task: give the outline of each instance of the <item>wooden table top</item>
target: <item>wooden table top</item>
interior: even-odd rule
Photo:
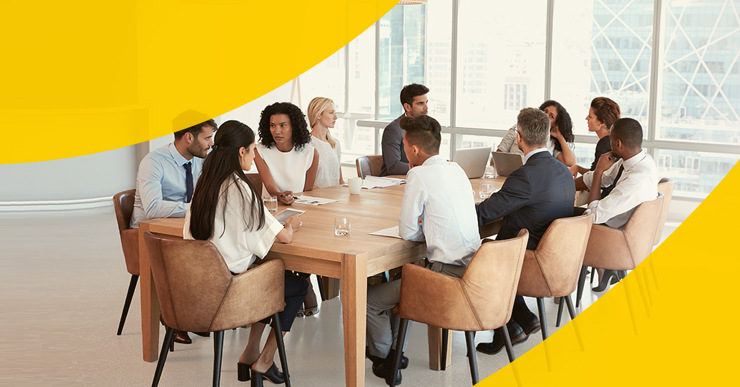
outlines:
[[[401,201],[405,185],[400,185],[385,188],[363,189],[359,195],[350,195],[347,187],[333,187],[313,190],[304,194],[313,197],[318,197],[337,200],[336,202],[317,206],[313,205],[295,203],[290,206],[279,204],[278,212],[288,208],[292,208],[306,211],[301,216],[303,226],[295,233],[291,244],[274,243],[269,256],[294,255],[328,261],[340,262],[342,255],[349,252],[366,254],[369,263],[373,258],[381,257],[411,248],[418,247],[420,243],[395,238],[370,235],[370,233],[398,225]],[[163,218],[149,221],[151,232],[182,236],[184,218]],[[351,224],[351,236],[334,236],[334,219],[338,216],[350,217]],[[477,194],[481,179],[471,179],[471,188],[475,193],[476,201],[482,201]],[[487,180],[493,183],[495,188],[500,187],[505,178],[501,178]]]

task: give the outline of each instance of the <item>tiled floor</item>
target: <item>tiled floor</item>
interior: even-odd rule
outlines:
[[[130,276],[126,271],[112,207],[91,210],[33,213],[0,213],[0,273],[2,316],[0,328],[0,385],[40,385],[141,386],[150,385],[156,364],[142,361],[138,287],[122,337],[115,334]],[[296,320],[292,332],[285,336],[289,363],[294,386],[339,386],[344,385],[341,313],[339,298],[323,303],[319,316]],[[428,367],[426,326],[412,322],[407,354],[411,365],[403,373],[403,385],[454,386],[471,385],[463,333],[454,332],[452,365],[445,371],[430,371]],[[211,385],[213,347],[212,340],[192,335],[194,343],[190,345],[176,345],[176,351],[168,356],[160,386],[178,386]],[[247,385],[236,380],[236,360],[246,344],[248,330],[228,331],[225,336],[222,386]],[[505,352],[492,356],[478,354],[479,373],[482,379],[508,363]],[[542,341],[539,333],[514,348],[518,356]],[[549,332],[553,332],[557,305],[546,300]],[[366,386],[384,386],[384,382],[371,374],[370,362],[366,360]],[[587,305],[598,298],[587,289],[583,299]],[[491,340],[491,332],[477,334],[476,342]],[[531,310],[536,311],[536,300],[528,299]],[[664,235],[670,234],[676,225],[667,225]]]

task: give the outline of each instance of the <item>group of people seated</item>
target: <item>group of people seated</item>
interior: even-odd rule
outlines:
[[[382,175],[407,175],[398,224],[401,238],[427,243],[426,268],[459,278],[481,244],[479,227],[498,219],[504,219],[496,240],[514,238],[522,228],[529,231],[528,249],[535,249],[549,225],[557,218],[573,216],[576,190],[588,190],[588,211],[594,213],[594,222],[622,228],[637,205],[657,197],[657,174],[654,162],[642,149],[642,126],[632,118],[621,118],[618,104],[605,97],[594,98],[586,118],[589,130],[599,135],[594,161],[588,170],[576,164],[571,119],[564,107],[556,101],[547,101],[538,108],[524,108],[496,151],[521,153],[524,164],[509,175],[500,190],[477,205],[467,176],[459,166],[439,155],[442,126],[427,114],[427,87],[415,83],[404,87],[399,98],[405,113],[386,126],[382,139]],[[275,103],[264,108],[258,126],[259,140],[248,126],[232,119],[218,126],[211,119],[175,133],[174,142],[148,154],[140,163],[131,227],[136,227],[141,220],[166,217],[185,217],[184,238],[211,241],[220,252],[232,274],[243,273],[267,254],[274,242],[290,243],[303,223],[297,215],[280,224],[263,204],[262,187],[255,186],[245,174],[255,164],[265,190],[287,206],[294,202],[294,193],[343,184],[340,143],[329,133],[337,119],[335,104],[328,98],[313,98],[305,114],[292,103]],[[391,383],[398,320],[391,310],[400,300],[400,279],[368,287],[367,300],[367,356],[372,361],[372,373]],[[259,345],[268,319],[252,325],[248,344],[238,361],[239,379],[261,384],[263,377],[280,384],[286,379],[272,361],[277,347],[273,331],[261,351]],[[285,272],[285,308],[280,317],[283,334],[288,333],[296,316],[318,313],[317,300],[306,274]],[[517,296],[507,328],[513,345],[526,341],[529,335],[540,330],[541,322],[528,308],[523,297]],[[504,347],[504,339],[495,333],[491,342],[478,343],[477,351],[495,355]],[[191,342],[186,332],[176,332],[177,342]],[[400,368],[405,368],[409,360],[403,359]]]

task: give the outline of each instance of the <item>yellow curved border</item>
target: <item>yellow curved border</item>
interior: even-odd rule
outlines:
[[[193,110],[210,117],[218,116],[260,96],[304,72],[345,45],[391,9],[396,0],[282,0],[278,1],[206,0],[158,1],[6,1],[0,7],[3,21],[0,25],[0,51],[4,55],[0,65],[0,129],[7,135],[13,134],[12,145],[0,153],[0,164],[19,163],[65,158],[113,149],[159,137],[195,123],[185,122],[173,128],[173,119],[184,111]]]
[[[740,212],[740,168],[737,164],[689,218],[634,271],[570,323],[511,364],[481,382],[481,386],[721,386],[737,384],[737,349],[740,343],[735,327],[738,316],[736,289],[740,267],[740,254],[734,242],[738,239]]]
[[[0,153],[0,164],[49,160],[99,152],[155,138],[173,131],[172,119],[189,108],[210,116],[217,116],[251,100],[288,81],[330,55],[376,21],[394,5],[396,0],[294,0],[268,1],[210,0],[154,1],[142,0],[125,2],[85,1],[69,2],[51,1],[3,2],[0,9],[4,17],[0,27],[1,72],[0,127],[6,138],[6,150]],[[699,208],[648,260],[585,312],[514,363],[486,379],[481,385],[557,386],[562,385],[724,385],[736,380],[736,349],[739,343],[733,328],[737,315],[733,284],[740,265],[734,243],[740,209],[736,193],[740,191],[740,174],[737,165]]]

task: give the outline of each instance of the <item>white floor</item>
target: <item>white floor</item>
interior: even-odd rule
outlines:
[[[142,361],[139,293],[137,289],[122,337],[115,334],[130,276],[126,271],[112,207],[75,211],[24,213],[0,213],[0,299],[3,313],[0,328],[0,385],[47,386],[87,385],[94,386],[150,386],[156,364]],[[285,337],[293,385],[298,386],[344,386],[342,331],[340,301],[336,298],[324,303],[318,316],[296,320],[291,333]],[[411,359],[409,368],[403,372],[403,385],[452,386],[471,385],[463,333],[454,332],[452,365],[445,371],[430,371],[428,365],[426,326],[412,322],[407,356]],[[162,375],[161,386],[211,385],[213,350],[212,340],[192,335],[192,345],[176,345],[175,353],[170,353]],[[236,380],[236,360],[246,344],[249,331],[242,329],[225,333],[222,386],[248,385]],[[482,379],[509,363],[503,351],[493,357],[478,353],[479,374]],[[526,342],[514,347],[517,357],[542,341],[538,332]],[[557,305],[547,299],[548,332],[553,333]],[[384,386],[384,381],[371,374],[370,362],[366,360],[366,386]],[[588,289],[583,296],[586,306],[599,298]],[[477,334],[476,342],[491,340],[491,332]],[[670,234],[676,225],[667,225],[663,236]],[[530,309],[536,312],[536,300],[528,299]]]

